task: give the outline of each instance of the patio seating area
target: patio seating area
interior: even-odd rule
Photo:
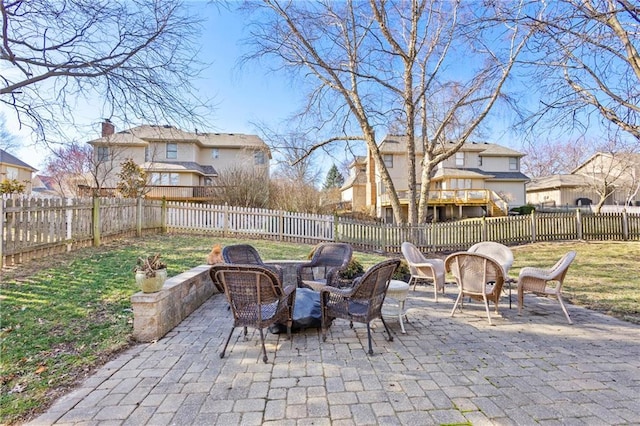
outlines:
[[[421,285],[406,298],[406,334],[401,334],[399,323],[390,317],[387,322],[395,339],[388,341],[381,321],[372,321],[373,357],[365,353],[366,325],[335,319],[324,343],[319,329],[305,329],[288,340],[285,334],[266,334],[265,341],[270,360],[265,365],[258,332],[250,329],[248,336],[235,333],[222,360],[219,356],[233,318],[223,294],[216,294],[158,342],[136,345],[98,370],[74,391],[59,399],[47,412],[29,424],[92,424],[96,423],[174,425],[283,424],[295,425],[364,424],[633,424],[640,418],[640,358],[629,355],[640,353],[640,327],[580,307],[568,306],[575,325],[568,325],[557,300],[524,294],[528,315],[519,316],[516,309],[505,308],[504,294],[499,315],[492,315],[493,326],[489,325],[482,303],[470,303],[452,318],[449,314],[459,291],[449,283],[436,304],[431,286]]]

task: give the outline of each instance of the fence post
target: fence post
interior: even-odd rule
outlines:
[[[65,209],[66,225],[66,238],[67,242],[66,246],[67,252],[72,252],[72,243],[73,231],[72,227],[73,219],[73,211],[71,207],[73,206],[73,199],[67,198],[65,203],[66,207]]]
[[[0,272],[4,266],[4,245],[5,225],[6,227],[5,220],[4,209],[5,199],[4,197],[0,195]]]
[[[161,233],[164,234],[167,232],[168,225],[167,224],[167,216],[168,218],[167,211],[168,207],[166,197],[163,197],[161,203]]]
[[[482,216],[481,222],[482,224],[482,233],[481,240],[483,241],[487,241],[488,230],[487,227],[487,221],[486,216]]]
[[[337,212],[334,212],[333,219],[333,241],[335,242],[339,242],[338,228],[339,222],[339,218]]]
[[[225,202],[224,210],[223,229],[223,237],[227,237],[228,230],[229,226],[229,206],[227,202]]]
[[[576,209],[576,219],[577,235],[577,239],[582,241],[583,237],[582,222],[581,211],[580,209]]]
[[[141,238],[142,234],[142,221],[143,211],[142,198],[143,197],[139,196],[136,201],[137,201],[136,208],[136,236]]]
[[[535,243],[537,238],[536,217],[536,211],[537,210],[533,209],[530,216],[531,218],[531,243]]]
[[[281,211],[278,211],[278,239],[279,241],[283,241],[284,237],[284,222],[285,224],[284,217],[285,213],[283,210],[279,210]]]
[[[622,218],[623,224],[622,222],[623,232],[623,237],[624,241],[628,241],[629,237],[628,214],[626,208],[622,210]]]
[[[93,246],[97,247],[100,246],[101,241],[100,216],[100,198],[94,195],[92,199],[93,203],[92,210],[92,222],[93,242]]]

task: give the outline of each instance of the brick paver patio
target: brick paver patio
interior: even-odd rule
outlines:
[[[137,345],[100,369],[73,392],[59,399],[47,412],[32,421],[32,425],[66,424],[161,425],[330,425],[347,425],[530,424],[567,425],[640,424],[640,327],[569,304],[574,326],[568,325],[557,302],[528,295],[526,315],[518,316],[515,301],[511,310],[505,297],[501,304],[501,316],[494,318],[494,326],[489,326],[481,302],[466,303],[463,311],[450,318],[456,288],[447,286],[447,295],[434,304],[432,288],[423,286],[409,293],[407,335],[400,334],[399,324],[390,317],[389,323],[396,336],[393,342],[386,341],[381,322],[374,322],[374,356],[365,354],[366,328],[358,323],[351,330],[347,321],[335,320],[326,343],[322,343],[318,329],[296,333],[289,342],[284,335],[267,334],[268,364],[261,362],[259,336],[250,329],[247,340],[236,330],[224,360],[218,354],[232,322],[222,295],[217,294],[157,343]]]

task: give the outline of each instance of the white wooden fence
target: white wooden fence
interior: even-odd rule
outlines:
[[[337,241],[350,243],[358,250],[386,253],[399,253],[402,241],[411,241],[423,250],[432,252],[463,250],[477,242],[491,240],[513,245],[539,241],[576,240],[640,240],[640,214],[624,211],[597,215],[579,210],[556,213],[534,213],[530,215],[471,219],[452,222],[432,223],[417,225],[397,225],[354,221],[327,215],[318,215],[225,206],[111,198],[98,199],[56,200],[34,199],[4,199],[0,205],[1,231],[0,266],[14,265],[35,257],[40,257],[54,252],[69,251],[85,246],[99,244],[101,240],[131,235],[141,235],[146,232],[171,232],[209,234],[225,237],[254,238],[313,244],[323,241]]]

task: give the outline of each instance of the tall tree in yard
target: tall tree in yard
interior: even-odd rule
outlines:
[[[431,0],[407,0],[396,2],[380,0],[333,2],[329,1],[299,2],[268,0],[263,2],[245,2],[246,9],[255,14],[248,41],[253,47],[253,53],[244,59],[275,58],[274,70],[285,68],[298,71],[309,88],[304,114],[314,119],[316,128],[331,134],[313,146],[309,151],[337,141],[363,140],[386,188],[396,221],[403,222],[398,195],[379,149],[375,134],[393,126],[401,128],[407,139],[407,172],[409,207],[408,221],[414,223],[426,220],[429,185],[433,170],[443,161],[455,154],[477,130],[503,93],[503,87],[531,29],[517,25],[505,25],[504,12],[491,2],[484,3]],[[513,5],[494,2],[504,9]]]
[[[187,15],[180,0],[75,0],[67,1],[45,0],[0,1],[0,101],[13,112],[22,125],[29,127],[43,140],[64,133],[65,128],[73,124],[78,100],[85,100],[99,104],[103,118],[117,116],[121,121],[144,120],[152,122],[173,122],[198,121],[203,105],[194,94],[192,82],[201,69],[194,43],[199,32],[199,21],[197,17]]]
[[[344,178],[339,171],[337,166],[334,163],[330,169],[329,169],[323,188],[325,190],[337,188],[339,189],[344,183]]]
[[[537,90],[541,100],[533,114],[528,117],[527,124],[548,129],[567,128],[589,133],[597,123],[619,137],[619,133],[626,134],[632,142],[628,150],[637,151],[640,146],[640,8],[635,0],[557,0],[552,2],[531,1],[527,8],[527,15],[513,17],[513,22],[529,21],[536,30],[528,45],[527,61],[531,67],[531,76],[535,83],[528,86],[528,90]]]
[[[121,164],[121,168],[118,176],[120,180],[117,184],[117,189],[122,196],[126,198],[137,198],[143,196],[147,185],[147,173],[143,168],[138,165],[131,159],[127,159]]]

